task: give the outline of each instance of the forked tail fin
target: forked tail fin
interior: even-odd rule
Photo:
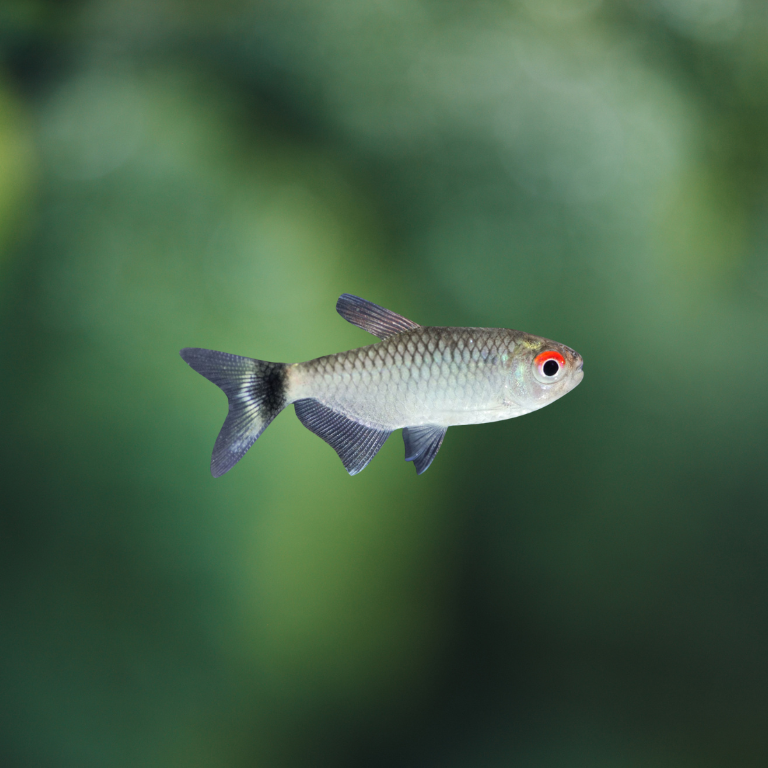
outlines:
[[[197,348],[185,348],[180,351],[181,357],[196,371],[221,388],[228,397],[229,412],[214,445],[211,463],[211,471],[214,477],[219,477],[231,469],[244,455],[275,417],[285,407],[285,364],[268,362],[216,351]]]

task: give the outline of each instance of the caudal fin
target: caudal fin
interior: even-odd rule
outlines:
[[[275,417],[285,407],[285,364],[272,363],[221,352],[197,348],[185,348],[180,351],[181,357],[195,370],[221,388],[229,399],[229,412],[215,443],[211,463],[211,471],[214,477],[219,477],[231,469],[244,455]]]

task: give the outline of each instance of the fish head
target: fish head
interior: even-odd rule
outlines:
[[[583,359],[576,351],[560,343],[528,334],[520,334],[515,341],[515,351],[512,356],[507,387],[507,395],[512,404],[525,413],[541,408],[558,399],[576,387],[583,380]]]

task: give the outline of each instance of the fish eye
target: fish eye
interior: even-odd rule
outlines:
[[[537,379],[543,383],[549,383],[558,379],[566,364],[564,357],[558,352],[551,350],[540,353],[534,360],[534,372]]]

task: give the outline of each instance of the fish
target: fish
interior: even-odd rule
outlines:
[[[377,343],[295,364],[275,363],[202,348],[183,348],[179,354],[189,366],[222,389],[228,399],[229,412],[216,440],[211,461],[211,474],[218,478],[239,462],[272,421],[288,404],[293,404],[300,422],[334,448],[350,476],[363,471],[395,429],[403,429],[406,462],[412,462],[419,476],[428,469],[440,449],[448,427],[492,422],[522,416],[552,403],[576,387],[583,379],[583,358],[569,346],[527,333],[503,328],[422,326],[388,309],[351,294],[342,294],[335,307],[343,319],[379,338]]]

